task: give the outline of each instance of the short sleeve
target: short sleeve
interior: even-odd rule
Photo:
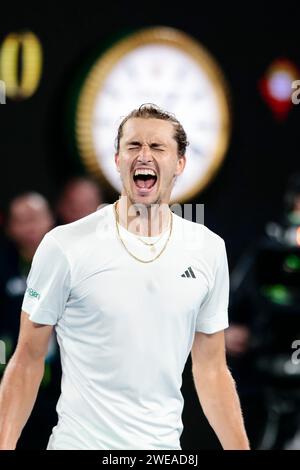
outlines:
[[[224,329],[228,327],[228,314],[229,292],[229,274],[227,257],[225,243],[223,239],[221,239],[221,243],[218,252],[215,265],[216,266],[215,271],[214,278],[212,285],[199,310],[197,317],[195,330],[207,333],[213,333]]]
[[[27,278],[27,286],[23,300],[22,306],[22,310],[28,314],[30,319],[37,323],[44,324],[55,325],[59,319],[63,314],[70,290],[70,271],[68,261],[59,244],[50,232],[45,235],[37,249],[33,258],[31,268]]]

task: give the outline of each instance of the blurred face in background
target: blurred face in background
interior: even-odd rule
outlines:
[[[93,182],[86,180],[76,180],[68,183],[65,188],[57,206],[57,213],[62,224],[70,223],[88,215],[96,211],[99,205],[102,204],[102,198],[98,187]]]
[[[48,204],[44,197],[37,193],[32,193],[15,198],[12,202],[11,202],[6,230],[7,234],[16,244],[20,249],[31,250],[35,250],[43,237],[53,226],[54,220]]]

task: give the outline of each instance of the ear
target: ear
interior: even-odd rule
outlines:
[[[186,156],[184,155],[180,156],[179,155],[176,166],[176,170],[174,176],[179,176],[183,171],[185,167],[186,163]]]
[[[119,155],[117,152],[114,157],[115,157],[115,161],[116,167],[118,172],[120,172],[119,159]]]

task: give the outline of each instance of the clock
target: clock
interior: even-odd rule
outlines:
[[[121,193],[121,181],[114,162],[115,140],[120,122],[131,111],[144,103],[153,103],[174,114],[186,131],[189,143],[186,154],[187,160],[185,169],[176,182],[171,195],[171,203],[182,202],[190,199],[202,190],[216,173],[224,158],[229,141],[230,131],[230,118],[228,88],[220,68],[207,50],[194,39],[182,31],[167,27],[149,27],[132,33],[117,41],[97,57],[87,74],[80,89],[75,108],[75,141],[80,156],[89,172],[96,174],[104,184],[108,184],[117,192]]]

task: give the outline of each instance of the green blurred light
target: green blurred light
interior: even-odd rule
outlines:
[[[47,388],[49,385],[51,381],[52,377],[51,366],[46,362],[45,361],[45,366],[43,378],[41,383],[41,387],[43,388]]]
[[[292,254],[286,257],[284,261],[283,266],[285,270],[294,271],[300,271],[300,258],[298,255]]]
[[[291,303],[292,297],[289,291],[284,285],[280,284],[275,284],[277,285],[265,286],[261,288],[262,294],[274,303],[282,305],[288,305]]]

